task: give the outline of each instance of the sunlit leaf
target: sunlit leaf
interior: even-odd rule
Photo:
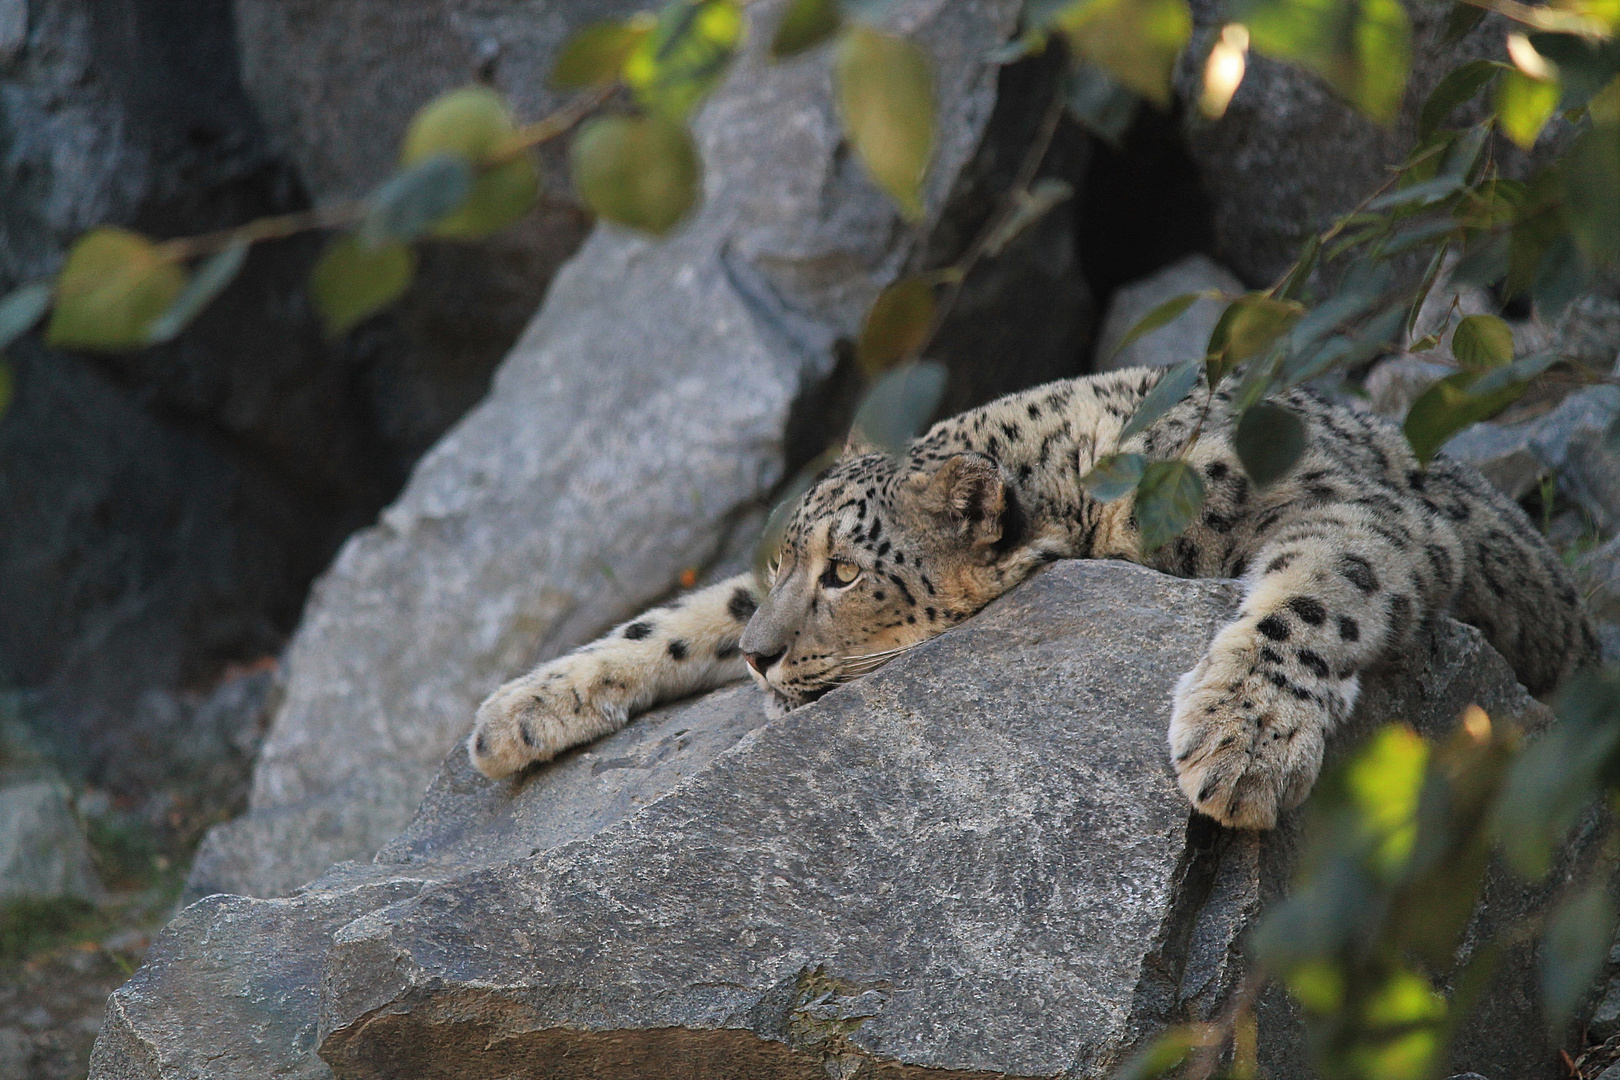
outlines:
[[[1134,508],[1138,526],[1141,549],[1144,554],[1150,553],[1180,535],[1197,516],[1204,501],[1204,485],[1197,471],[1185,461],[1177,459],[1148,463],[1137,488]]]
[[[1454,331],[1451,348],[1453,356],[1462,367],[1481,370],[1500,366],[1511,361],[1514,353],[1514,338],[1512,330],[1505,321],[1493,315],[1472,315],[1463,318]]]
[[[436,155],[447,154],[465,158],[476,170],[471,192],[456,210],[438,221],[431,231],[437,236],[473,239],[490,235],[524,216],[533,206],[539,193],[539,174],[532,154],[526,151],[513,152],[509,143],[516,129],[504,99],[489,87],[473,86],[448,92],[424,107],[413,120],[402,143],[401,166],[410,167]]]
[[[1616,908],[1600,879],[1566,899],[1553,913],[1548,923],[1540,954],[1542,1005],[1550,1030],[1560,1035],[1590,990],[1604,966],[1615,929]]]
[[[1425,1080],[1434,1075],[1438,1057],[1444,1049],[1441,1027],[1447,1012],[1445,1001],[1422,976],[1405,969],[1396,969],[1370,997],[1362,1019],[1367,1029],[1358,1040],[1342,1053],[1343,1064],[1352,1076],[1390,1080]]]
[[[144,346],[150,327],[174,302],[186,286],[186,273],[146,238],[122,229],[106,226],[87,233],[75,243],[56,282],[55,307],[47,332],[47,342],[55,347],[114,351]]]
[[[943,365],[931,360],[899,365],[886,373],[866,392],[856,411],[851,438],[891,453],[901,453],[909,441],[920,433],[937,410],[946,386],[947,372]]]
[[[1522,383],[1509,385],[1490,393],[1476,393],[1474,387],[1481,374],[1476,371],[1463,371],[1440,379],[1414,401],[1403,424],[1403,430],[1418,460],[1426,465],[1450,437],[1469,425],[1491,417],[1521,396],[1527,386]]]
[[[1473,98],[1506,65],[1484,60],[1474,60],[1452,70],[1438,83],[1425,102],[1420,113],[1418,136],[1421,141],[1429,138],[1439,127],[1453,110]]]
[[[1281,407],[1262,401],[1247,408],[1235,430],[1233,439],[1234,447],[1250,479],[1259,487],[1265,487],[1288,472],[1302,455],[1305,444],[1304,426],[1294,414]]]
[[[361,240],[373,247],[389,242],[414,240],[457,209],[471,194],[475,178],[472,166],[467,157],[454,153],[434,153],[399,171],[377,188],[368,201],[366,214],[358,230]]]
[[[1051,25],[1067,37],[1080,56],[1107,71],[1116,82],[1166,109],[1173,99],[1172,76],[1177,57],[1191,35],[1192,14],[1186,0],[1075,0],[1057,11]]]
[[[1372,866],[1387,879],[1393,878],[1406,862],[1417,836],[1417,811],[1428,759],[1428,746],[1412,729],[1399,724],[1388,724],[1369,737],[1346,767],[1345,783],[1359,817],[1363,835],[1370,841],[1369,856]]]
[[[1082,63],[1069,71],[1065,78],[1065,101],[1069,113],[1090,131],[1114,146],[1118,146],[1135,117],[1142,100],[1136,93],[1118,83],[1102,69],[1089,63]]]
[[[1528,150],[1535,144],[1545,126],[1557,109],[1562,91],[1557,81],[1537,80],[1514,67],[1503,71],[1496,85],[1494,105],[1503,133],[1522,148]]]
[[[831,38],[841,26],[842,19],[837,0],[791,0],[771,44],[771,56],[779,59],[795,56]]]
[[[611,20],[590,24],[580,29],[564,43],[551,70],[549,84],[556,89],[580,89],[612,83],[620,78],[626,61],[652,30],[656,20],[645,13],[626,20]]]
[[[581,129],[571,148],[573,186],[596,213],[611,221],[659,235],[667,232],[677,224],[697,200],[700,182],[699,156],[685,127],[657,117],[620,117],[595,118]]]
[[[882,291],[868,313],[857,344],[857,359],[862,370],[870,379],[894,363],[911,355],[925,345],[932,327],[936,309],[933,288],[925,278],[909,275],[896,281]]]
[[[203,261],[197,268],[186,287],[166,311],[147,330],[147,340],[153,344],[166,342],[176,337],[235,279],[245,262],[250,246],[245,242],[237,242]]]
[[[710,93],[723,77],[742,39],[744,24],[740,7],[732,0],[672,0],[659,11],[656,28],[640,42],[624,63],[623,75],[641,105],[650,112],[673,122],[681,122]]]
[[[1305,309],[1298,301],[1274,299],[1262,293],[1253,293],[1239,298],[1226,308],[1212,332],[1208,346],[1207,359],[1208,373],[1212,385],[1218,383],[1237,366],[1267,350],[1297,323]]]
[[[935,99],[930,63],[921,48],[907,39],[857,23],[841,36],[835,69],[839,107],[850,141],[878,187],[890,196],[908,219],[918,220],[923,216],[922,187],[933,152],[935,133]]]
[[[1198,380],[1203,368],[1202,357],[1183,362],[1166,372],[1144,398],[1120,434],[1118,441],[1123,443],[1145,429],[1171,408],[1184,399]]]
[[[1098,499],[1105,502],[1111,502],[1135,490],[1146,468],[1147,462],[1143,455],[1131,453],[1116,453],[1104,457],[1096,462],[1091,470],[1081,479],[1081,483]]]
[[[1408,16],[1398,0],[1238,0],[1232,6],[1232,17],[1248,26],[1253,48],[1263,53],[1302,64],[1322,77],[1337,93],[1374,120],[1387,124],[1394,121],[1404,93],[1411,60],[1411,32]]]
[[[18,288],[0,300],[0,350],[4,350],[35,326],[49,309],[52,295],[52,285],[46,282],[37,282]]]
[[[408,288],[415,271],[415,254],[407,245],[397,242],[374,248],[366,246],[354,235],[344,235],[332,242],[312,271],[310,283],[315,302],[330,337],[340,336],[398,299]]]
[[[1127,347],[1143,337],[1175,321],[1200,299],[1219,299],[1218,294],[1207,292],[1180,294],[1157,305],[1138,320],[1114,349],[1109,358],[1110,363]]]

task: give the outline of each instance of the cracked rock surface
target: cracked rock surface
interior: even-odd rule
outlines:
[[[1164,1022],[1215,1014],[1240,974],[1242,935],[1288,876],[1297,822],[1264,836],[1225,832],[1190,814],[1172,782],[1163,742],[1170,690],[1238,601],[1236,582],[1178,580],[1127,564],[1075,561],[1056,565],[970,621],[869,676],[779,720],[766,721],[753,687],[735,687],[649,714],[613,736],[508,783],[484,781],[456,751],[445,762],[414,822],[369,864],[343,863],[290,898],[207,897],[180,914],[130,983],[113,995],[90,1073],[95,1080],[264,1077],[1102,1077]],[[1475,631],[1443,621],[1422,647],[1367,685],[1363,707],[1335,747],[1377,721],[1398,716],[1431,733],[1446,729],[1468,701],[1533,726],[1546,717]],[[1456,1065],[1500,1076],[1540,1076],[1553,1060],[1529,998],[1530,957],[1512,956],[1460,1044]],[[1285,1001],[1266,999],[1260,1012],[1261,1059],[1272,1075],[1303,1075],[1301,1035]],[[1496,888],[1481,925],[1514,913],[1528,898]]]

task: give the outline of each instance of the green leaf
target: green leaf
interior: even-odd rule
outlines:
[[[1127,347],[1143,337],[1169,324],[1178,318],[1200,299],[1219,299],[1219,294],[1208,292],[1198,292],[1178,295],[1161,303],[1140,318],[1114,349],[1109,358],[1110,362]]]
[[[619,80],[629,57],[646,38],[656,24],[656,19],[645,12],[626,20],[609,20],[588,25],[580,29],[564,43],[552,68],[548,82],[553,88],[563,90],[580,89],[604,85]]]
[[[943,365],[931,360],[898,366],[885,373],[866,393],[857,409],[851,428],[851,441],[862,441],[890,453],[902,453],[908,442],[922,431],[937,410],[946,386],[947,372]]]
[[[1191,36],[1192,16],[1187,0],[1073,0],[1054,13],[1049,25],[1066,36],[1079,55],[1107,72],[1118,83],[1167,110],[1173,101],[1172,77],[1177,58]]]
[[[1569,304],[1586,292],[1592,273],[1574,236],[1566,234],[1556,238],[1545,250],[1530,289],[1539,316],[1544,320],[1550,321],[1559,318]]]
[[[842,24],[842,17],[836,0],[791,0],[773,39],[770,50],[772,57],[778,59],[792,57],[822,43],[836,34]]]
[[[924,212],[922,200],[923,183],[933,153],[935,133],[935,98],[929,62],[922,49],[911,41],[858,24],[849,28],[841,38],[835,69],[838,100],[844,126],[855,149],[876,184],[893,199],[908,220],[920,220]]]
[[[1594,110],[1594,123],[1580,135],[1566,155],[1563,165],[1568,217],[1574,236],[1582,252],[1593,265],[1601,267],[1620,254],[1620,119],[1599,121]],[[1604,95],[1613,94],[1620,99],[1620,81]]]
[[[1443,44],[1447,46],[1454,45],[1470,33],[1482,20],[1486,13],[1484,8],[1459,0],[1454,0],[1451,10],[1448,15],[1444,31]]]
[[[1462,179],[1451,175],[1442,175],[1429,180],[1417,182],[1394,190],[1369,202],[1366,208],[1372,212],[1405,207],[1429,205],[1453,195],[1464,186]]]
[[[433,229],[434,235],[450,238],[475,239],[491,235],[525,215],[533,206],[539,193],[539,174],[532,154],[526,151],[513,152],[509,146],[516,129],[503,97],[487,87],[475,86],[448,92],[424,107],[411,122],[402,145],[401,166],[411,167],[437,154],[458,155],[471,163],[477,173],[470,194],[456,211],[440,219]]]
[[[471,194],[475,178],[473,169],[467,158],[455,153],[435,153],[401,170],[378,187],[368,201],[367,212],[357,231],[363,243],[375,247],[394,241],[411,241],[424,234],[434,225],[457,209]]]
[[[1471,424],[1491,417],[1521,396],[1528,384],[1516,383],[1482,394],[1473,392],[1473,386],[1480,376],[1478,371],[1463,371],[1438,380],[1413,402],[1402,428],[1420,463],[1427,464],[1450,437]]]
[[[672,122],[682,122],[724,76],[742,39],[744,24],[740,7],[732,0],[672,0],[659,11],[656,28],[640,42],[624,64],[623,75],[639,103],[650,113]]]
[[[1464,64],[1448,73],[1436,86],[1422,107],[1418,128],[1418,140],[1427,140],[1439,127],[1453,110],[1471,99],[1506,66],[1492,61],[1476,60]]]
[[[1467,284],[1485,287],[1500,281],[1507,273],[1511,240],[1509,233],[1498,233],[1478,238],[1470,244],[1452,270],[1451,281],[1460,284]]]
[[[1204,487],[1196,469],[1183,460],[1152,462],[1146,467],[1137,488],[1135,506],[1142,553],[1150,553],[1181,534],[1198,515],[1204,500]]]
[[[1262,293],[1251,293],[1236,300],[1226,308],[1211,334],[1206,359],[1211,386],[1216,385],[1237,366],[1269,349],[1299,321],[1305,309],[1298,302],[1274,299]]]
[[[1102,69],[1092,64],[1082,63],[1068,72],[1065,83],[1065,103],[1070,114],[1094,134],[1117,147],[1136,116],[1141,100],[1137,94],[1116,82]]]
[[[1562,91],[1557,81],[1543,81],[1532,78],[1516,68],[1505,69],[1496,87],[1494,105],[1503,133],[1524,150],[1528,150],[1534,145],[1544,127],[1557,109]]]
[[[415,271],[415,254],[406,244],[396,242],[375,248],[368,247],[353,235],[344,235],[332,242],[312,271],[310,284],[316,306],[331,337],[338,337],[398,299],[409,286]]]
[[[164,343],[176,337],[235,279],[245,262],[250,247],[246,241],[238,241],[207,259],[199,266],[184,290],[171,305],[148,329],[147,339],[150,344]]]
[[[1500,366],[1512,361],[1514,349],[1513,332],[1505,321],[1493,315],[1472,315],[1462,319],[1454,332],[1452,340],[1452,355],[1463,368],[1481,370]]]
[[[857,345],[857,360],[862,371],[868,378],[874,378],[891,365],[917,352],[926,344],[936,311],[933,287],[926,279],[918,276],[908,276],[895,281],[880,293],[866,317]]]
[[[1504,292],[1509,296],[1521,296],[1531,290],[1543,259],[1549,248],[1561,238],[1569,235],[1569,222],[1564,210],[1565,194],[1563,172],[1556,168],[1548,168],[1539,172],[1530,180],[1512,227]]]
[[[1294,414],[1279,406],[1262,401],[1250,406],[1243,414],[1234,432],[1234,447],[1247,473],[1256,486],[1264,488],[1285,474],[1297,463],[1305,448],[1305,434],[1303,424]]]
[[[1254,49],[1275,57],[1297,62],[1321,76],[1338,94],[1374,120],[1388,125],[1395,120],[1404,92],[1411,61],[1411,32],[1408,17],[1398,0],[1238,0],[1232,6],[1232,18],[1248,26]]]
[[[1091,470],[1081,479],[1081,483],[1097,498],[1105,502],[1111,502],[1135,490],[1141,479],[1148,463],[1142,455],[1131,453],[1116,453],[1104,457],[1096,462]]]
[[[1166,372],[1144,398],[1118,437],[1118,442],[1122,444],[1145,429],[1171,408],[1183,400],[1198,381],[1204,363],[1202,357],[1185,361]]]
[[[4,350],[38,323],[50,306],[52,294],[52,285],[46,282],[37,282],[17,288],[0,301],[0,350]]]
[[[1552,914],[1542,943],[1540,969],[1543,1008],[1550,1030],[1561,1035],[1603,969],[1617,918],[1614,904],[1600,879],[1567,899]]]
[[[1285,280],[1275,291],[1276,298],[1284,300],[1298,300],[1302,296],[1321,255],[1322,245],[1320,234],[1312,234],[1303,245],[1300,254]]]
[[[54,347],[100,350],[122,350],[143,347],[152,324],[170,307],[186,286],[185,272],[143,236],[118,228],[103,227],[86,234],[72,247],[56,283],[55,308],[47,333],[47,342]]]
[[[594,212],[611,221],[661,236],[673,228],[696,202],[700,185],[700,160],[686,128],[658,117],[609,117],[592,120],[581,129],[571,148],[573,185]]]

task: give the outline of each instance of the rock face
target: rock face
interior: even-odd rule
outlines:
[[[1098,372],[1134,366],[1168,366],[1206,353],[1209,337],[1227,304],[1217,299],[1200,299],[1173,321],[1119,350],[1119,345],[1135,325],[1154,308],[1182,294],[1210,291],[1235,296],[1245,292],[1242,282],[1204,254],[1192,254],[1149,277],[1119,288],[1111,300],[1097,340],[1092,369]]]
[[[104,898],[104,890],[96,875],[84,834],[74,813],[70,789],[48,763],[26,729],[13,720],[0,720],[0,901],[70,897],[93,901]]]
[[[529,664],[573,646],[673,590],[685,570],[702,571],[728,558],[787,467],[819,453],[830,434],[823,409],[839,339],[852,336],[876,291],[919,254],[916,231],[905,229],[845,150],[830,97],[825,54],[772,66],[762,54],[769,36],[756,25],[739,68],[708,104],[696,126],[707,175],[703,207],[676,235],[657,243],[604,226],[559,275],[541,312],[505,363],[490,396],[430,453],[379,525],[352,538],[315,591],[288,656],[288,696],[258,761],[249,815],[211,835],[193,868],[192,895],[221,891],[267,896],[288,892],[340,859],[368,856],[406,825],[441,757],[467,729],[475,706],[488,691]],[[998,69],[984,58],[1015,29],[1014,0],[915,0],[894,9],[896,22],[914,31],[936,59],[944,143],[938,148],[929,202],[936,225],[949,216],[949,192],[967,177],[998,96]],[[1026,376],[1051,378],[1054,364],[1078,359],[1076,341],[1051,341],[1050,324],[1025,319],[1031,339],[1003,341],[1010,354],[1030,356]],[[993,290],[977,298],[982,321],[1002,325]],[[1027,294],[1029,277],[1010,276],[1004,294]],[[761,4],[750,19],[775,17]],[[995,152],[1016,162],[1016,146]]]
[[[1215,1014],[1240,973],[1241,936],[1289,871],[1295,822],[1265,836],[1226,833],[1189,814],[1171,779],[1163,745],[1169,692],[1237,602],[1235,582],[1178,580],[1117,562],[1059,563],[963,626],[783,720],[765,721],[751,686],[663,709],[528,776],[496,785],[474,774],[458,749],[445,763],[413,825],[368,864],[342,864],[294,896],[266,901],[218,894],[191,905],[172,923],[131,982],[112,996],[92,1078],[639,1076],[797,1077],[912,1076],[1102,1077],[1162,1023]],[[1371,681],[1346,738],[1391,715],[1439,732],[1471,701],[1534,725],[1544,717],[1476,632],[1446,622],[1398,667]],[[1524,988],[1534,983],[1527,954],[1506,961],[1480,1021],[1463,1032],[1456,1063],[1495,1076],[1551,1076],[1551,1055]],[[1284,1004],[1261,1009],[1261,1057],[1275,1075],[1302,1075],[1300,1034]],[[1522,901],[1511,888],[1495,891],[1486,921]]]

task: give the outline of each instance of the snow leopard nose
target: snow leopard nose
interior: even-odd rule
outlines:
[[[754,652],[746,652],[744,655],[746,663],[763,677],[767,670],[780,660],[785,654],[785,649],[771,654],[765,654]]]

